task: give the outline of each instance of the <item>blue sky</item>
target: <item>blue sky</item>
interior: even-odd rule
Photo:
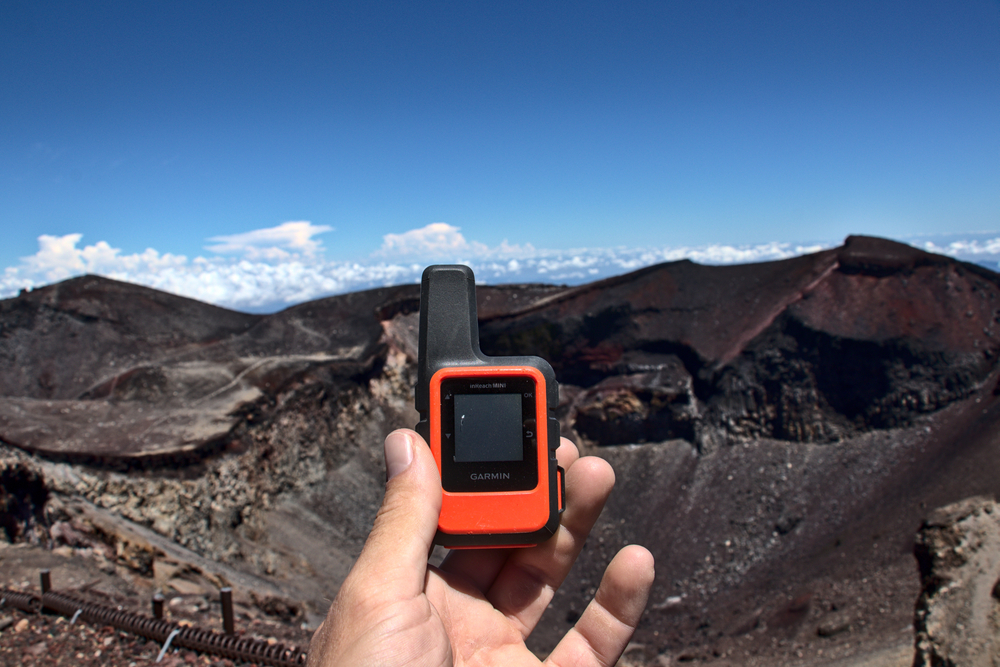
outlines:
[[[478,261],[493,279],[583,279],[681,255],[712,262],[769,259],[839,242],[850,232],[945,243],[941,234],[986,249],[1000,227],[1000,3],[996,0],[885,2],[298,2],[5,2],[0,16],[0,296],[84,271],[96,271],[236,307],[269,308],[333,291],[414,278],[413,266],[432,261]]]

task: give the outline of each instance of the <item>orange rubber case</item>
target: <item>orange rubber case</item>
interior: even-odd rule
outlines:
[[[549,453],[545,379],[538,369],[526,366],[476,366],[444,368],[434,373],[429,383],[430,403],[429,420],[430,446],[440,474],[442,465],[441,420],[441,383],[446,379],[467,377],[512,376],[531,377],[536,385],[535,395],[538,481],[534,489],[521,491],[485,492],[455,492],[443,491],[442,504],[438,527],[441,532],[457,535],[508,533],[529,533],[543,529],[551,517],[548,492],[549,476]],[[562,507],[562,500],[560,496],[557,507]],[[561,484],[556,487],[561,495]]]

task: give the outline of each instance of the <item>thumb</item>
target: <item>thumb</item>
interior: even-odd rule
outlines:
[[[358,575],[361,581],[379,581],[379,592],[396,600],[410,599],[423,592],[428,556],[438,524],[442,492],[438,468],[429,448],[422,438],[412,430],[400,429],[389,434],[384,442],[387,476],[385,496],[371,532],[352,572],[352,577]]]

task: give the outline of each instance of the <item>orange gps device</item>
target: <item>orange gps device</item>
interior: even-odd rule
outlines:
[[[436,265],[424,270],[421,285],[418,368],[415,404],[421,418],[415,429],[428,442],[437,463],[442,483],[442,506],[435,543],[451,548],[508,547],[533,546],[551,537],[557,530],[564,503],[564,478],[554,455],[559,443],[559,424],[554,415],[558,402],[558,388],[551,364],[536,356],[488,357],[480,351],[474,272],[462,265]]]

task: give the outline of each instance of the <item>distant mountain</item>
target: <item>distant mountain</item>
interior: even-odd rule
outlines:
[[[513,285],[478,288],[482,348],[489,354],[536,354],[550,360],[560,381],[562,432],[615,466],[619,484],[592,538],[533,641],[543,650],[577,618],[609,557],[624,543],[650,546],[659,561],[652,602],[636,640],[651,654],[700,656],[739,650],[775,657],[792,644],[831,655],[848,644],[876,647],[899,639],[899,629],[910,623],[920,583],[910,550],[916,528],[932,508],[964,497],[1000,491],[998,355],[1000,351],[1000,276],[985,268],[882,239],[852,236],[840,247],[775,262],[710,267],[679,260],[581,286]],[[0,301],[0,441],[34,457],[57,494],[80,495],[210,557],[274,578],[320,615],[360,547],[379,503],[382,484],[381,440],[391,429],[416,423],[412,404],[419,295],[417,285],[369,290],[308,302],[271,315],[242,314],[110,279],[85,276]]]

